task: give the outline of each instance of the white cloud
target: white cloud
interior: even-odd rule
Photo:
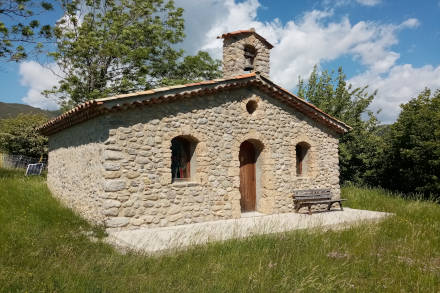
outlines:
[[[415,18],[410,18],[400,24],[399,27],[400,28],[415,28],[419,26],[420,24],[420,22]]]
[[[289,83],[292,79],[291,75],[307,76],[314,64],[319,64],[324,61],[331,61],[344,56],[349,56],[377,72],[383,72],[387,70],[393,65],[400,55],[390,50],[391,46],[397,43],[396,32],[398,26],[390,25],[378,25],[372,22],[359,22],[352,25],[346,16],[339,21],[327,23],[324,21],[332,14],[313,11],[305,14],[303,18],[296,23],[292,21],[288,22],[283,29],[284,33],[282,38],[273,50],[275,57],[272,63],[273,79],[290,88],[294,87]]]
[[[378,90],[377,96],[372,105],[372,110],[383,109],[379,114],[379,119],[384,123],[391,123],[395,121],[400,111],[400,104],[405,103],[416,96],[426,87],[433,89],[440,88],[440,66],[435,67],[428,65],[421,67],[415,68],[410,64],[393,66],[387,74],[383,75],[370,71],[358,75],[349,80],[354,86],[363,86],[367,84],[370,86],[370,90]]]
[[[263,23],[257,20],[257,9],[261,6],[258,0],[247,0],[238,4],[233,0],[208,0],[204,1],[196,0],[176,0],[176,6],[183,7],[184,11],[186,38],[183,45],[187,52],[192,54],[199,50],[203,50],[208,51],[214,58],[221,58],[221,51],[222,41],[216,38],[221,34],[240,29],[248,29],[253,27],[270,42],[276,41],[276,31],[281,26],[279,21],[276,18],[273,22]]]
[[[381,3],[383,1],[381,0],[354,0],[356,1],[350,0],[324,0],[323,3],[324,6],[329,7],[335,7],[346,6],[351,4],[355,2],[355,3],[366,6],[371,6],[369,7],[375,6]]]
[[[22,99],[23,102],[34,107],[51,110],[60,109],[59,102],[56,98],[47,98],[41,94],[42,91],[50,89],[57,84],[61,78],[55,73],[61,73],[56,63],[51,63],[44,65],[44,66],[34,61],[26,61],[21,63],[20,62],[19,71],[21,77],[20,82],[23,86],[28,87],[28,90],[26,94]],[[71,18],[64,14],[57,22],[58,25],[64,28],[73,28],[73,24]],[[87,13],[85,3],[82,3],[81,9],[76,12],[76,18],[78,23],[81,24],[85,13]]]
[[[381,3],[381,0],[356,0],[356,2],[362,5],[369,6],[374,6]]]
[[[214,0],[204,1],[201,8],[198,0],[179,0],[176,5],[182,5],[186,11],[185,19],[190,19],[187,28],[187,35],[189,39],[185,40],[184,47],[192,53],[198,49],[208,50],[214,58],[221,58],[221,51],[222,41],[215,38],[223,33],[240,29],[256,28],[256,31],[276,46],[272,51],[271,78],[291,89],[295,86],[298,75],[307,76],[315,64],[319,64],[324,61],[330,61],[348,55],[361,63],[376,72],[385,72],[391,68],[401,55],[389,49],[398,42],[396,33],[402,29],[415,27],[419,24],[417,19],[411,18],[397,25],[361,21],[352,25],[348,17],[344,17],[337,21],[332,20],[333,14],[332,10],[327,11],[315,10],[304,13],[297,21],[290,21],[283,25],[278,19],[267,22],[257,21],[257,13],[260,3],[256,0],[249,0],[239,3],[232,0],[220,1]],[[193,15],[201,15],[197,21],[204,25],[195,22]]]
[[[43,96],[41,93],[44,90],[50,89],[58,83],[59,79],[51,70],[56,70],[56,65],[53,63],[49,64],[45,67],[34,61],[27,61],[21,63],[19,67],[19,72],[21,76],[21,84],[29,88],[26,96],[22,98],[23,102],[32,106],[44,109],[54,110],[59,108],[58,102],[54,99],[49,99]]]
[[[237,3],[233,0],[208,0],[204,1],[194,0],[177,0],[176,4],[185,8],[186,30],[187,38],[184,43],[184,47],[192,53],[200,49],[207,50],[214,58],[221,58],[221,52],[222,41],[215,38],[223,33],[252,27],[275,46],[271,54],[271,79],[285,87],[291,90],[295,88],[298,76],[307,77],[315,64],[336,60],[341,57],[351,57],[354,62],[358,62],[365,67],[365,72],[353,78],[352,82],[359,86],[371,84],[372,88],[379,89],[378,97],[373,106],[375,108],[384,108],[380,116],[385,122],[389,122],[396,118],[400,110],[399,104],[405,102],[426,86],[436,86],[438,69],[431,67],[414,68],[410,65],[401,66],[396,64],[401,55],[392,49],[398,42],[398,33],[405,29],[417,28],[420,24],[416,18],[409,18],[398,24],[387,24],[368,21],[360,21],[352,24],[348,16],[336,19],[332,10],[314,10],[306,12],[299,17],[284,23],[277,19],[265,22],[258,21],[258,10],[261,6],[259,0],[248,0]],[[408,74],[417,74],[422,75],[426,78],[411,84],[410,89],[405,91],[411,78],[403,79]],[[381,4],[380,0],[356,0],[359,4],[371,6]],[[340,0],[336,2],[342,5],[350,4],[351,0]]]
[[[404,102],[426,86],[437,86],[439,68],[429,67],[414,68],[410,65],[398,65],[399,53],[392,49],[398,42],[398,33],[405,29],[412,29],[421,25],[417,19],[409,18],[398,24],[388,24],[365,21],[351,23],[348,16],[338,18],[334,17],[333,10],[314,10],[306,12],[283,24],[278,18],[263,22],[258,19],[258,9],[262,7],[258,0],[246,0],[238,2],[234,0],[176,0],[176,6],[184,8],[185,30],[187,36],[183,44],[184,49],[191,55],[200,50],[206,50],[215,58],[222,58],[222,41],[216,38],[222,33],[254,27],[256,31],[274,45],[271,56],[271,79],[292,91],[296,87],[298,76],[307,77],[315,64],[336,60],[342,57],[349,57],[364,66],[365,71],[350,80],[359,87],[369,83],[374,89],[379,89],[379,94],[374,106],[384,108],[380,117],[386,122],[392,121],[400,111],[398,105]],[[37,63],[26,62],[20,67],[23,77],[23,83],[31,88],[24,100],[30,104],[55,107],[56,103],[48,100],[40,95],[41,90],[49,88],[59,80]],[[375,5],[381,2],[376,0],[358,0],[357,2],[364,5]],[[411,77],[405,78],[409,73],[425,77],[410,84]],[[354,0],[339,0],[349,2]],[[404,91],[405,86],[409,89]]]

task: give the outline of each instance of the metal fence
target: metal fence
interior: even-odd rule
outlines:
[[[0,168],[10,168],[8,169],[17,168],[26,169],[29,164],[42,163],[44,164],[44,168],[48,167],[47,166],[47,159],[43,158],[34,158],[21,155],[14,155],[2,153],[0,153]]]

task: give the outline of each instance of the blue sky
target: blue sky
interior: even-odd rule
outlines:
[[[215,37],[225,32],[253,27],[274,45],[271,57],[271,79],[294,92],[299,74],[306,78],[316,63],[321,70],[332,69],[342,66],[350,82],[355,86],[369,85],[370,90],[378,90],[378,94],[371,107],[374,110],[382,109],[379,117],[382,122],[389,123],[394,122],[400,110],[399,106],[418,94],[423,88],[428,87],[433,89],[440,88],[440,4],[440,0],[412,1],[368,0],[324,0],[318,1],[263,0],[176,0],[176,4],[185,9],[186,33],[187,37],[182,46],[190,55],[200,50],[207,50],[214,58],[221,58],[221,41]],[[56,84],[57,78],[51,72],[32,60],[18,64],[10,63],[1,65],[0,80],[2,90],[0,101],[24,103],[43,108],[56,108],[56,101],[48,101],[40,95],[41,91]],[[53,22],[62,16],[58,10],[46,17],[45,22]],[[45,66],[56,70],[56,65],[50,63]]]

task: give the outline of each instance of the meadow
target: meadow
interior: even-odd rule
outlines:
[[[348,199],[347,206],[355,208],[389,212],[396,214],[379,223],[361,225],[344,230],[335,231],[318,229],[261,236],[204,245],[163,255],[149,256],[133,252],[122,253],[104,242],[105,232],[102,227],[91,225],[53,198],[46,186],[44,177],[23,177],[23,172],[0,169],[0,292],[7,292],[440,292],[440,205],[432,201],[425,201],[415,196],[407,197],[378,188],[343,187],[341,196]]]

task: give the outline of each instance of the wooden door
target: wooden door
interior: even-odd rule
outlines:
[[[240,188],[241,198],[240,203],[242,212],[255,211],[256,203],[256,170],[255,166],[256,160],[256,154],[254,146],[250,142],[246,141],[241,144],[240,149],[239,155],[240,165]]]

